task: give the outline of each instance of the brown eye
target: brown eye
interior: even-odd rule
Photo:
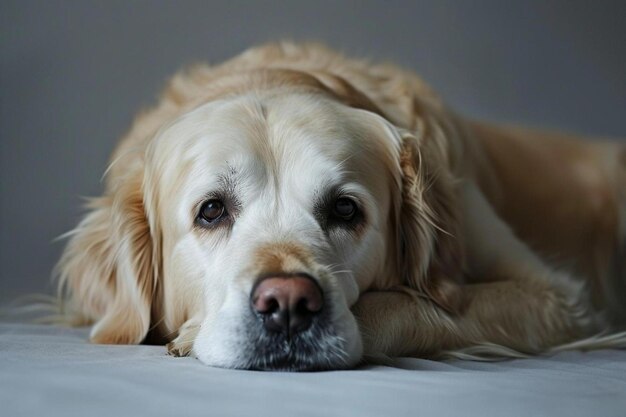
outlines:
[[[357,207],[355,202],[349,198],[343,197],[337,199],[334,206],[333,213],[335,216],[347,221],[353,218],[357,211]]]
[[[212,223],[218,220],[223,217],[226,213],[223,203],[220,200],[214,199],[208,201],[203,204],[200,210],[199,217],[208,223]]]

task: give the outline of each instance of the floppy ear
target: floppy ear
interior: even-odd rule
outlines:
[[[155,249],[144,207],[142,188],[143,171],[138,168],[111,186],[105,196],[94,199],[89,204],[90,212],[70,235],[70,240],[58,265],[59,287],[67,293],[71,308],[76,309],[89,321],[96,320],[90,336],[91,342],[107,344],[139,344],[145,337],[150,327],[151,303],[155,290],[158,253]]]
[[[435,136],[444,133],[435,129],[430,129],[419,139],[407,132],[403,132],[400,159],[402,175],[402,197],[399,230],[401,254],[401,269],[405,283],[416,290],[448,312],[459,313],[463,307],[463,299],[460,284],[462,280],[464,257],[460,232],[459,217],[453,178],[446,150],[447,143],[444,138]]]

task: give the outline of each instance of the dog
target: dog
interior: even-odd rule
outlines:
[[[173,76],[156,106],[139,115],[112,155],[103,195],[90,200],[88,213],[72,233],[57,268],[66,314],[93,323],[90,341],[105,344],[163,343],[174,356],[193,355],[207,365],[230,368],[300,371],[349,368],[369,359],[403,356],[437,358],[447,354],[493,357],[538,354],[560,348],[587,348],[623,345],[625,336],[594,338],[597,333],[617,328],[626,321],[626,146],[616,141],[588,141],[564,135],[476,122],[454,114],[416,74],[396,67],[348,58],[320,44],[281,42],[253,48],[217,66],[195,66]]]

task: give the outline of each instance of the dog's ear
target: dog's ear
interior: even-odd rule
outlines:
[[[447,152],[448,145],[444,137],[437,137],[444,133],[435,129],[421,130],[419,139],[411,133],[403,132],[400,156],[400,166],[402,173],[402,192],[399,223],[400,255],[401,272],[406,283],[445,310],[451,313],[458,313],[463,307],[462,290],[460,284],[462,280],[464,257],[459,225],[458,204],[454,187],[454,182]]]
[[[70,240],[57,267],[60,288],[64,293],[70,308],[90,321],[96,320],[90,336],[91,342],[107,344],[139,344],[148,333],[151,317],[151,303],[155,293],[156,277],[159,261],[145,212],[142,189],[143,169],[134,169],[126,177],[112,185],[104,196],[93,200],[89,203],[90,212],[70,235]]]
[[[455,130],[440,121],[434,115],[442,111],[432,108],[433,118],[414,120],[419,138],[407,131],[396,132],[401,136],[400,164],[402,188],[399,219],[395,221],[399,238],[399,271],[404,282],[450,313],[459,313],[464,307],[461,284],[464,265],[464,257],[460,231],[458,207],[448,152],[451,145],[445,136]],[[341,101],[348,106],[376,114],[387,119],[381,108],[364,93],[342,77],[317,70],[312,74]],[[411,104],[405,111],[414,116],[416,98],[404,101]],[[427,103],[420,103],[421,107],[427,108]]]

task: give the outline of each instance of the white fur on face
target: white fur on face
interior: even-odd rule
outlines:
[[[349,307],[383,270],[390,230],[392,170],[386,161],[393,160],[398,146],[391,137],[373,129],[378,117],[360,110],[351,109],[320,97],[303,95],[273,96],[249,95],[210,103],[192,111],[161,132],[148,151],[148,182],[158,190],[154,205],[163,234],[163,291],[166,326],[175,329],[192,316],[201,315],[201,327],[192,351],[206,364],[224,367],[272,369],[320,369],[352,366],[361,359],[362,349],[358,327]],[[296,271],[269,271],[273,273],[305,273],[313,277],[325,292],[325,320],[303,332],[295,342],[283,342],[267,336],[250,306],[250,292],[262,268],[261,249],[289,244],[305,254],[306,260],[298,264]],[[325,229],[323,205],[332,204],[338,194],[356,199],[364,214],[359,230]],[[220,198],[225,204],[230,218],[216,227],[201,227],[196,221],[200,205],[211,198]]]

